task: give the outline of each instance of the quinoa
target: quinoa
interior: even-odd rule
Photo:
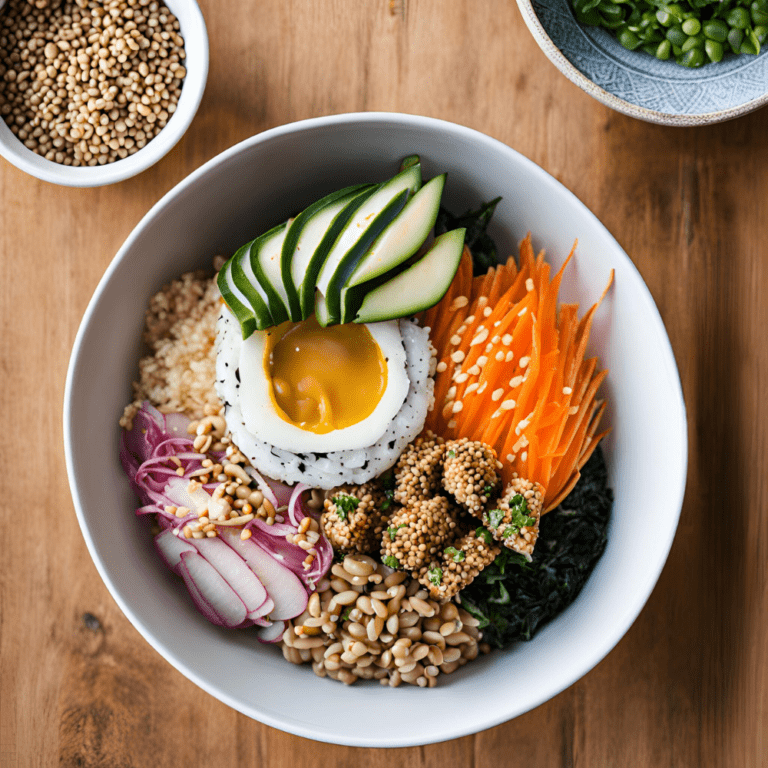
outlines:
[[[497,472],[502,466],[492,448],[483,442],[462,439],[446,442],[442,485],[450,493],[471,513],[479,516],[495,490],[499,479]]]
[[[373,481],[360,485],[344,485],[327,492],[321,522],[324,534],[336,550],[346,552],[371,553],[377,550],[379,541],[386,516],[381,509],[385,501],[385,493],[379,481]]]
[[[146,326],[143,338],[150,352],[139,361],[139,379],[133,383],[133,401],[125,409],[119,425],[131,430],[133,418],[144,400],[148,400],[163,413],[183,412],[193,419],[201,419],[212,412],[218,413],[221,403],[215,391],[215,351],[216,323],[220,310],[220,294],[214,278],[201,271],[186,273],[166,286],[151,299],[146,315]]]

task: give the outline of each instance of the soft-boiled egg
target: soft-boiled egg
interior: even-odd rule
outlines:
[[[239,403],[245,428],[254,436],[276,447],[295,452],[329,452],[364,448],[376,442],[385,432],[405,401],[410,384],[406,370],[406,357],[398,320],[367,324],[347,324],[322,328],[313,317],[301,322],[287,322],[267,330],[254,332],[241,346],[239,360]]]

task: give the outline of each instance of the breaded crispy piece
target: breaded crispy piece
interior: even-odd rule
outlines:
[[[415,501],[408,506],[400,509],[391,516],[381,538],[381,550],[382,560],[386,565],[412,571],[416,571],[438,555],[445,542],[457,536],[459,523],[457,512],[446,497],[436,496],[430,499]],[[396,558],[397,566],[389,559]]]
[[[544,495],[543,489],[539,484],[523,478],[516,477],[509,483],[502,496],[484,516],[484,521],[496,540],[502,542],[504,546],[523,555],[530,560],[538,535]]]
[[[444,450],[444,440],[430,432],[426,432],[409,445],[401,455],[395,467],[395,481],[394,498],[399,504],[407,505],[419,500],[433,498],[440,488],[441,467]]]
[[[445,545],[441,554],[419,570],[418,581],[428,589],[433,599],[444,600],[449,599],[471,583],[484,568],[491,564],[501,551],[500,546],[483,530],[479,537],[474,529],[461,537]]]
[[[348,553],[375,553],[379,549],[382,531],[385,524],[387,515],[380,509],[386,497],[380,482],[375,480],[361,485],[344,485],[327,492],[321,522],[324,533],[335,549]]]
[[[444,448],[443,475],[442,484],[444,489],[453,495],[459,503],[475,516],[480,517],[486,504],[496,491],[499,478],[497,471],[502,468],[494,450],[484,443],[461,438],[446,443]]]

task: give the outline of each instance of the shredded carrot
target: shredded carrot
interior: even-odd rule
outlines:
[[[606,404],[595,396],[608,371],[598,371],[596,358],[584,359],[594,315],[612,283],[613,273],[599,301],[578,321],[578,304],[558,305],[558,294],[565,269],[573,257],[576,245],[553,278],[543,252],[535,256],[529,234],[521,243],[518,263],[512,258],[480,276],[472,277],[472,259],[466,247],[456,276],[443,300],[420,316],[421,324],[431,328],[430,338],[437,351],[438,370],[435,376],[435,404],[424,427],[448,439],[464,436],[493,446],[503,466],[501,473],[505,485],[517,475],[539,483],[545,489],[544,506],[547,512],[561,502],[579,479],[579,472],[607,431],[597,433]]]

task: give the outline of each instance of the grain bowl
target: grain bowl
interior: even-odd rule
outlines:
[[[170,0],[167,5],[136,0],[98,4],[85,0],[13,0],[0,10],[0,34],[6,42],[0,54],[0,154],[18,168],[47,182],[76,187],[94,187],[114,183],[138,174],[158,161],[180,140],[195,115],[205,88],[208,68],[208,42],[204,21],[197,3]]]
[[[72,355],[65,394],[65,445],[69,477],[79,522],[97,569],[124,613],[154,649],[191,680],[227,704],[261,722],[312,739],[357,746],[398,747],[441,741],[482,730],[526,712],[569,686],[603,658],[631,626],[656,583],[674,537],[685,485],[687,450],[685,411],[674,357],[653,300],[628,257],[595,217],[570,193],[543,170],[503,144],[461,126],[416,116],[371,113],[328,117],[291,124],[262,133],[221,154],[178,185],[147,214],[117,254],[98,287],[81,324]],[[385,691],[366,680],[344,689],[300,666],[288,665],[275,649],[258,644],[250,630],[224,630],[205,622],[156,555],[148,529],[135,515],[136,500],[119,464],[117,427],[142,350],[140,340],[146,304],[160,286],[193,269],[206,268],[214,254],[232,254],[243,242],[339,186],[385,177],[392,166],[417,153],[428,177],[447,170],[444,205],[459,212],[501,194],[491,231],[502,255],[513,254],[529,229],[555,269],[561,266],[578,236],[578,249],[561,287],[562,301],[594,304],[614,269],[615,283],[594,323],[590,348],[611,371],[605,385],[612,431],[603,448],[615,499],[606,549],[578,598],[528,642],[482,656],[454,671],[439,688],[397,687]],[[658,506],[653,527],[647,525],[647,484],[652,476]],[[195,649],[209,648],[204,664]]]

